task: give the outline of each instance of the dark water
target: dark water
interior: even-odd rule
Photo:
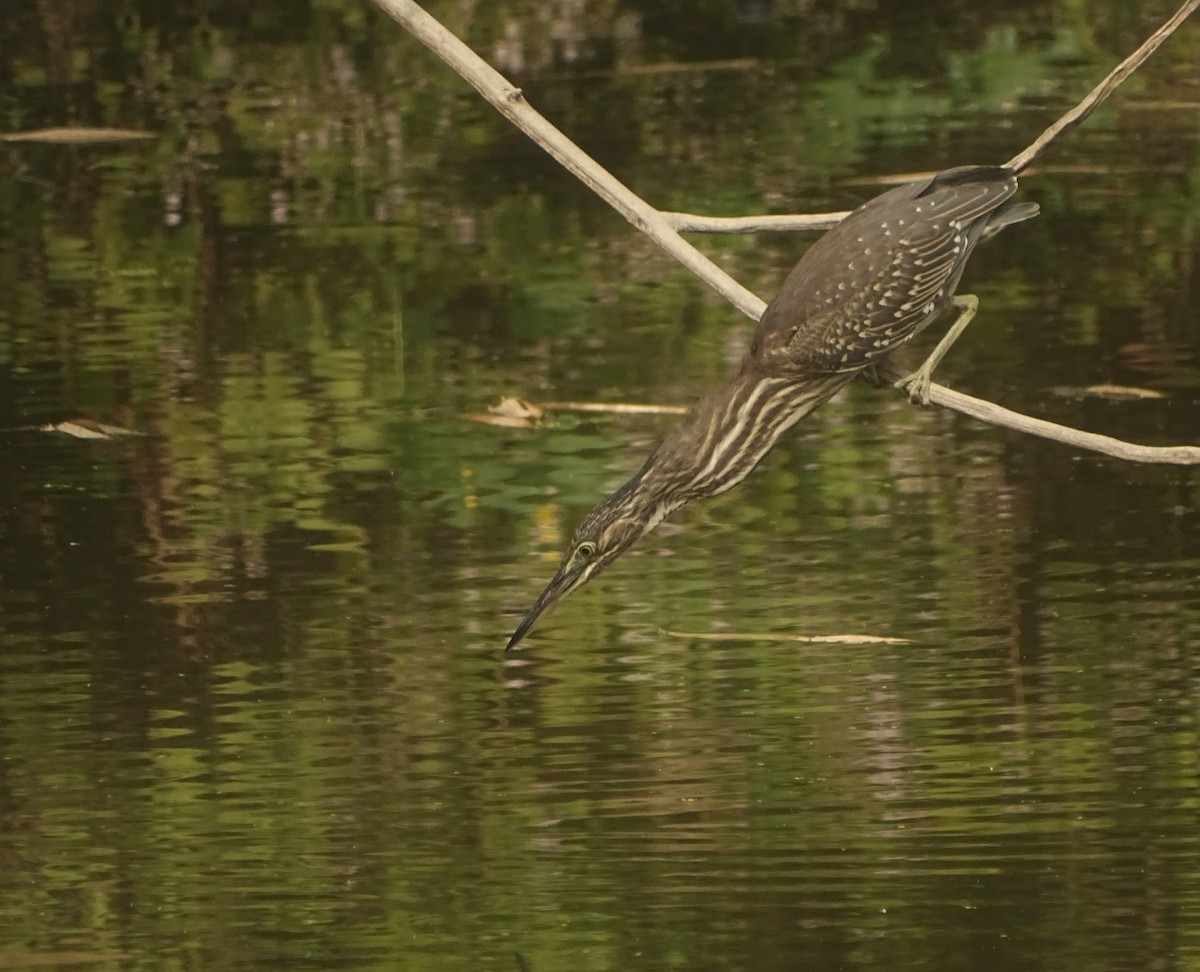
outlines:
[[[97,124],[153,131],[151,142],[0,145],[0,686],[0,968],[537,970],[1200,969],[1200,485],[1192,470],[1129,465],[989,428],[857,385],[794,430],[742,487],[669,522],[541,625],[519,654],[500,651],[582,513],[640,464],[671,418],[560,413],[533,432],[467,421],[506,393],[530,399],[688,404],[718,381],[743,348],[750,326],[556,169],[409,37],[361,3],[245,5],[201,0],[184,4],[35,4],[11,11],[0,46],[4,130]],[[878,176],[1009,158],[1169,13],[1166,3],[947,3],[645,3],[432,5],[460,33],[513,74],[532,102],[657,206],[725,214],[847,208],[879,190]],[[950,385],[1068,424],[1148,443],[1200,443],[1200,73],[1200,31],[1192,24],[1114,101],[1023,180],[1044,214],[977,252],[964,283],[984,309],[938,374]],[[707,237],[698,244],[758,293],[771,294],[805,244],[782,235]],[[85,441],[35,427],[83,418],[134,430],[131,436]],[[796,642],[780,636],[852,634],[903,640],[860,644]],[[1140,389],[1132,399],[1087,390],[1099,384]]]

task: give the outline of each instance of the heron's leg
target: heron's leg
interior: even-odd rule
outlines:
[[[890,358],[886,358],[881,361],[868,366],[859,374],[859,378],[865,381],[872,387],[878,389],[884,387],[889,383],[880,372],[890,365]]]
[[[933,371],[976,314],[979,304],[978,298],[974,295],[967,294],[952,297],[952,305],[959,310],[959,315],[922,365],[912,374],[897,381],[895,387],[908,393],[911,402],[929,405],[929,390]]]

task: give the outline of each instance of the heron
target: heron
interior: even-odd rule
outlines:
[[[862,373],[874,377],[891,354],[952,307],[958,315],[920,368],[895,383],[913,402],[928,405],[932,373],[978,311],[978,297],[955,292],[974,246],[1013,224],[1037,216],[1037,204],[1011,201],[1017,189],[1016,171],[1000,166],[955,167],[892,189],[864,203],[817,240],[800,259],[761,316],[748,352],[735,372],[683,418],[628,481],[600,503],[578,525],[555,574],[511,635],[505,651],[514,648],[549,609],[596,577],[644,535],[689,502],[723,493],[746,478],[783,433]]]

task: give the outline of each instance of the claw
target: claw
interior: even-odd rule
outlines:
[[[927,406],[931,403],[929,394],[931,382],[931,372],[924,368],[920,368],[917,372],[900,379],[895,383],[894,387],[906,393],[912,403]]]

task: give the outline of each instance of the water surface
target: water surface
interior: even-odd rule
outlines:
[[[549,162],[395,25],[358,3],[288,4],[255,13],[209,0],[170,13],[133,3],[116,19],[42,5],[15,16],[3,45],[5,130],[84,124],[148,129],[154,140],[106,144],[3,143],[0,159],[0,908],[0,968],[553,970],[1200,969],[1200,491],[1189,469],[1134,466],[982,426],[857,384],[791,432],[744,485],[667,522],[506,656],[502,644],[550,575],[578,518],[641,464],[672,418],[557,413],[532,432],[469,422],[504,393],[532,399],[689,404],[719,381],[744,348],[751,327]],[[871,2],[837,13],[821,5],[595,3],[585,11],[515,2],[430,8],[513,76],[532,102],[657,206],[722,214],[848,208],[880,190],[879,177],[1011,157],[1170,12],[1111,3],[934,4],[927,19]],[[979,249],[963,282],[984,308],[938,375],[952,386],[1067,424],[1148,443],[1199,441],[1197,34],[1190,26],[1129,87],[1022,181],[1044,214]],[[770,296],[807,242],[791,236],[703,238],[698,244],[755,291]],[[37,427],[82,418],[135,433],[84,441]],[[787,639],[850,634],[895,640],[848,644]]]

